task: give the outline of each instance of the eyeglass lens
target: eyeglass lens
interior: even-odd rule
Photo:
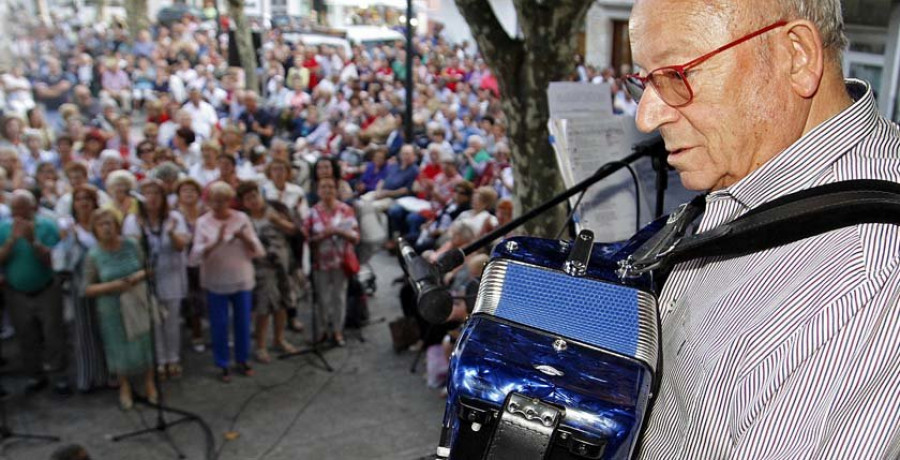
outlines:
[[[675,69],[659,69],[647,76],[647,81],[650,81],[663,101],[672,106],[678,106],[686,104],[691,100],[692,96],[691,92],[684,74]],[[639,102],[646,88],[644,82],[639,79],[634,77],[626,78],[626,87],[635,101]]]

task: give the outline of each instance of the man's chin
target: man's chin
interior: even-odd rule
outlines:
[[[702,192],[710,190],[713,185],[710,180],[695,172],[689,171],[678,171],[680,179],[684,188],[688,190]]]

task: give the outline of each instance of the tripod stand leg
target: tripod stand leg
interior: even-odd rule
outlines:
[[[425,348],[424,344],[417,352],[409,369],[410,373],[415,374],[417,371],[418,363],[420,362],[421,358],[424,353],[425,349]]]
[[[322,363],[325,369],[329,372],[333,372],[335,370],[330,365],[321,352],[317,349],[313,352],[319,359]]]
[[[4,440],[13,438],[26,439],[37,440],[41,440],[53,442],[58,442],[62,439],[56,436],[31,434],[13,432],[5,429],[0,431],[0,440]]]

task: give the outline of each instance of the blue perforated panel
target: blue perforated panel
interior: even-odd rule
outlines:
[[[501,318],[609,350],[628,356],[635,356],[638,334],[637,291],[633,288],[570,276],[562,273],[510,263],[504,280],[500,300],[494,315]]]

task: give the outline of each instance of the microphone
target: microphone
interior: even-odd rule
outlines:
[[[453,300],[447,287],[442,285],[440,280],[441,270],[418,255],[411,245],[402,238],[398,238],[399,256],[401,264],[417,294],[417,301],[420,314],[428,322],[432,324],[440,324],[445,322],[452,312]]]

